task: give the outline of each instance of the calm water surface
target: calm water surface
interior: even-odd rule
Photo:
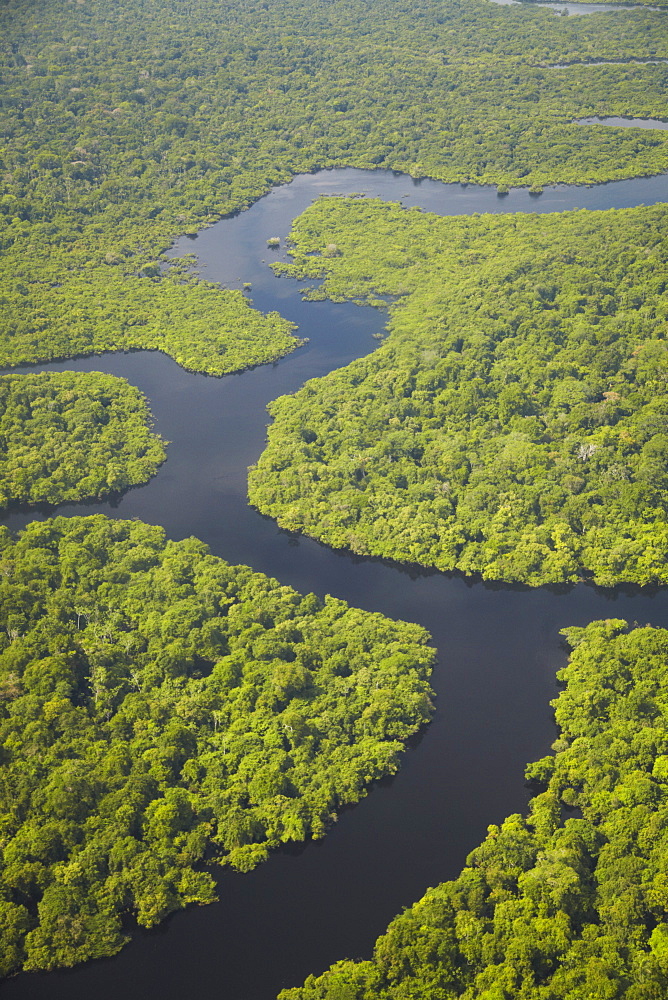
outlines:
[[[619,117],[590,117],[577,120],[577,124],[598,124],[607,126],[635,128],[664,130],[668,129],[668,122],[652,119],[631,118]]]
[[[625,60],[619,60],[609,61],[603,60],[571,62],[547,65],[545,68],[550,69],[568,69],[578,67],[616,66],[625,67],[629,67],[641,65],[661,65],[668,63],[668,59],[663,58],[651,59],[641,59],[632,58]],[[631,121],[638,121],[642,119],[627,119],[621,118],[614,121],[621,121],[627,124]],[[601,121],[605,122],[608,119],[582,119],[581,122]]]
[[[339,958],[368,956],[374,940],[393,916],[432,885],[457,874],[467,854],[485,834],[487,825],[524,808],[528,797],[522,779],[525,762],[547,753],[555,734],[548,702],[556,695],[554,673],[567,659],[558,634],[562,627],[611,616],[668,627],[668,591],[602,591],[582,586],[563,591],[485,585],[433,572],[412,572],[394,565],[335,552],[311,540],[290,536],[246,505],[246,469],[263,450],[268,401],[373,349],[385,318],[380,312],[351,305],[301,302],[298,282],[274,277],[266,262],[284,255],[267,249],[266,238],[287,236],[291,221],[317,194],[361,192],[446,214],[621,207],[668,200],[668,177],[626,181],[591,188],[558,186],[537,197],[517,189],[500,198],[494,189],[414,181],[391,173],[338,170],[300,177],[259,201],[252,209],[177,244],[174,254],[196,253],[206,277],[233,287],[250,280],[254,305],[263,310],[276,309],[297,324],[309,343],[278,363],[221,379],[186,373],[159,352],[123,353],[36,367],[51,370],[103,371],[126,377],[149,396],[158,431],[171,441],[167,461],[149,485],[130,491],[115,504],[63,505],[60,514],[101,513],[163,525],[172,539],[196,534],[227,560],[246,563],[304,591],[330,593],[360,607],[424,624],[440,653],[433,683],[438,695],[436,717],[408,753],[397,777],[378,784],[360,805],[345,812],[323,841],[275,853],[267,863],[247,876],[223,871],[219,879],[220,903],[176,914],[154,932],[138,932],[118,957],[59,973],[22,975],[2,985],[7,1000],[185,1000],[271,1000],[282,986],[295,985]],[[4,521],[16,529],[35,517],[35,512],[15,512]]]
[[[531,0],[522,4],[526,7],[535,7],[548,8],[558,15],[565,13],[572,16],[578,16],[617,11],[625,11],[648,10],[662,13],[666,13],[666,8],[648,6],[643,4],[629,5],[618,4],[565,2],[561,3],[535,2]],[[514,6],[521,5],[523,0],[491,0],[491,2],[504,6]]]

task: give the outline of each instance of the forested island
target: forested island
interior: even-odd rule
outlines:
[[[0,506],[11,502],[28,504],[47,503],[54,504],[90,498],[99,498],[146,482],[166,458],[164,442],[150,431],[150,414],[146,401],[138,390],[123,380],[99,373],[46,373],[0,376]]]
[[[155,262],[143,269],[145,274],[116,273],[111,266],[92,268],[86,259],[76,261],[73,273],[64,275],[58,257],[37,261],[40,276],[36,281],[7,283],[6,311],[0,317],[0,365],[7,366],[114,350],[162,350],[186,369],[219,376],[283,357],[301,344],[293,334],[293,325],[275,313],[266,316],[255,310],[240,290],[227,290],[183,273],[188,269],[177,265],[162,273]]]
[[[668,133],[580,122],[588,117],[667,119],[668,31],[664,13],[642,9],[568,19],[529,3],[501,7],[484,0],[186,0],[7,0],[0,15],[0,366],[11,367],[110,351],[162,351],[187,370],[221,377],[285,357],[304,342],[280,313],[256,309],[240,286],[223,288],[198,273],[192,258],[166,259],[172,243],[248,206],[298,173],[340,166],[401,171],[411,178],[540,191],[549,183],[591,184],[668,172]],[[375,779],[395,773],[407,739],[431,718],[434,652],[422,627],[298,592],[245,566],[230,566],[195,538],[173,541],[158,527],[96,515],[33,521],[19,536],[0,528],[0,975],[66,966],[117,953],[135,925],[151,927],[178,908],[215,899],[211,862],[248,872],[280,845],[320,838],[345,806],[359,801]],[[285,527],[346,550],[507,583],[667,583],[666,205],[615,212],[445,219],[357,198],[320,200],[296,222],[287,274],[321,282],[309,295],[388,308],[388,336],[372,354],[273,403],[268,448],[250,474],[250,499]],[[435,888],[393,922],[370,961],[347,962],[283,995],[284,1000],[477,1000],[663,1000],[668,992],[668,905],[664,821],[668,766],[665,684],[668,632],[609,619],[565,632],[573,651],[554,710],[561,732],[553,753],[528,768],[538,788],[529,812],[492,828],[459,877]],[[50,504],[107,496],[148,481],[166,456],[142,394],[123,380],[100,374],[45,373],[0,375],[0,504]]]
[[[373,200],[321,198],[296,222],[291,237],[294,265],[277,265],[283,273],[325,280],[309,295],[390,305],[389,337],[376,352],[272,404],[268,446],[250,477],[250,500],[284,526],[356,552],[535,585],[591,578],[598,584],[667,582],[668,356],[666,345],[667,218],[663,206],[607,212],[444,218]]]

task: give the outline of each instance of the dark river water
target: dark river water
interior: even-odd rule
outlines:
[[[526,806],[523,765],[547,752],[556,735],[548,702],[556,696],[555,671],[567,661],[558,630],[602,617],[619,617],[668,627],[668,591],[600,590],[582,585],[561,591],[485,584],[435,572],[413,571],[380,561],[352,557],[282,531],[246,504],[246,471],[263,450],[269,401],[373,349],[385,316],[367,307],[301,302],[298,282],[274,277],[266,262],[284,254],[266,249],[268,237],[286,237],[292,220],[317,194],[364,192],[444,214],[514,211],[546,212],[578,207],[598,209],[668,201],[668,176],[591,187],[552,187],[537,197],[518,189],[501,198],[494,189],[414,181],[391,173],[338,170],[300,177],[260,200],[252,209],[179,243],[174,253],[197,253],[204,276],[232,287],[251,281],[254,305],[263,310],[276,309],[295,322],[309,343],[278,363],[220,379],[188,374],[160,352],[116,354],[25,369],[99,370],[126,377],[148,395],[159,432],[170,441],[167,461],[149,485],[129,491],[118,503],[58,507],[60,514],[101,513],[163,525],[171,538],[197,535],[230,562],[244,562],[304,591],[333,594],[357,606],[425,625],[439,653],[433,683],[438,695],[436,717],[410,749],[396,778],[378,783],[358,806],[345,812],[322,841],[276,852],[267,863],[248,875],[222,871],[219,879],[220,903],[175,914],[154,932],[138,932],[118,957],[63,972],[21,975],[3,985],[3,995],[12,1000],[186,1000],[271,1000],[282,986],[296,985],[339,958],[369,956],[374,941],[394,915],[437,882],[455,876],[490,824]],[[51,512],[17,512],[4,519],[13,529]]]

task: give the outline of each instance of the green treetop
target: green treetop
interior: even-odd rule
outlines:
[[[668,582],[667,490],[668,420],[665,275],[668,220],[664,206],[605,212],[442,218],[374,200],[329,198],[318,201],[296,222],[292,236],[296,263],[280,269],[302,277],[324,277],[324,284],[310,295],[389,305],[389,336],[374,353],[273,403],[268,445],[250,477],[250,501],[287,528],[357,552],[534,585],[592,579],[599,584]]]
[[[53,372],[27,375],[7,375],[0,377],[0,505],[10,502],[29,503],[57,503],[100,497],[146,482],[166,457],[164,442],[150,431],[150,413],[143,395],[123,379],[100,373]]]
[[[122,916],[130,911],[142,926],[151,927],[176,908],[213,900],[215,883],[201,861],[215,859],[246,871],[264,859],[272,846],[322,835],[340,807],[360,800],[371,780],[395,772],[404,740],[430,717],[429,675],[433,657],[422,628],[360,611],[332,598],[305,597],[246,567],[231,567],[194,539],[169,543],[160,528],[98,516],[31,523],[18,539],[0,533],[0,751],[2,767],[0,786],[0,973],[63,966],[115,953],[125,943]]]

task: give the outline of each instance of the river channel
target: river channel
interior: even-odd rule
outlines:
[[[246,472],[264,447],[267,402],[374,349],[386,317],[372,308],[301,300],[299,282],[274,276],[267,263],[284,257],[283,245],[292,220],[319,194],[363,193],[444,214],[619,208],[668,200],[668,176],[617,182],[593,187],[554,187],[537,196],[520,189],[500,197],[494,189],[415,180],[388,172],[347,169],[301,176],[258,201],[252,208],[176,245],[172,254],[196,253],[203,276],[233,288],[251,281],[253,304],[263,311],[274,309],[297,324],[309,343],[277,363],[220,379],[187,373],[160,352],[120,353],[17,370],[100,370],[125,377],[148,395],[158,431],[170,441],[167,461],[147,486],[131,490],[116,502],[59,506],[58,514],[100,513],[162,525],[172,539],[195,534],[229,562],[243,562],[305,592],[330,593],[362,608],[423,624],[431,633],[439,655],[433,681],[437,694],[436,717],[405,755],[399,775],[376,785],[358,806],[345,812],[322,841],[276,852],[263,866],[248,874],[220,872],[220,903],[175,914],[154,932],[135,932],[131,942],[117,957],[64,972],[20,975],[2,986],[7,1000],[185,1000],[272,1000],[281,987],[297,984],[341,957],[366,957],[391,918],[433,884],[455,876],[490,824],[526,806],[523,766],[548,752],[555,735],[549,703],[556,694],[555,671],[567,661],[558,630],[607,616],[668,627],[668,590],[602,589],[586,586],[557,589],[486,584],[436,572],[415,570],[333,551],[313,541],[289,535],[246,505]],[[53,511],[14,512],[3,520],[13,529]],[[279,251],[267,249],[267,238],[281,237]]]
[[[557,15],[586,16],[594,14],[622,11],[631,11],[646,10],[662,13],[666,12],[666,8],[654,7],[643,4],[637,4],[625,5],[617,3],[608,4],[604,3],[568,2],[540,2],[536,0],[491,0],[498,5],[505,6],[518,6],[547,8]]]

